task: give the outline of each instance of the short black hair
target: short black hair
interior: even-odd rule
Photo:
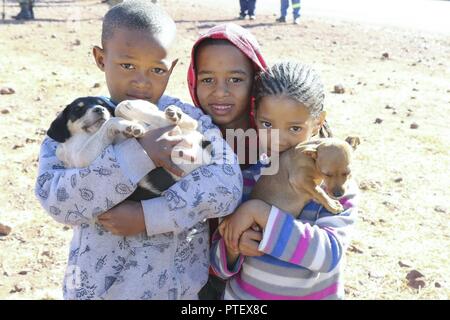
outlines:
[[[107,41],[113,37],[114,31],[118,28],[124,28],[130,30],[137,30],[147,32],[154,35],[166,35],[170,37],[174,37],[176,30],[175,22],[173,20],[159,5],[154,4],[147,0],[126,0],[114,6],[107,12],[103,20],[102,31],[102,45],[104,46]]]

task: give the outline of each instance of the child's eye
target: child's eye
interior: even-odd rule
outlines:
[[[203,78],[205,79],[201,79],[201,82],[205,84],[210,84],[214,81],[213,80],[212,78]]]
[[[122,68],[126,69],[127,70],[132,70],[136,69],[134,65],[133,64],[123,63],[125,64],[120,64]]]
[[[297,133],[301,131],[302,129],[302,127],[296,126],[292,126],[290,129],[292,132]]]
[[[232,83],[237,83],[242,82],[242,79],[236,78],[231,78],[228,80]]]
[[[166,70],[159,68],[154,68],[153,67],[152,72],[157,74],[160,75],[165,73],[166,71]]]
[[[265,128],[271,128],[272,126],[273,125],[269,122],[265,121],[261,121],[262,126]]]

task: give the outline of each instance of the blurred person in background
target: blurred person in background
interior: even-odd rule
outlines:
[[[20,12],[15,16],[11,17],[14,19],[19,20],[33,20],[34,18],[33,5],[34,7],[34,0],[17,0],[19,4],[20,8]]]
[[[250,20],[255,20],[255,12],[256,0],[240,0],[240,10],[239,19],[242,20],[248,15]]]
[[[291,1],[292,5],[293,15],[293,23],[295,24],[299,24],[300,22],[300,6],[301,8],[300,0],[282,0],[280,2],[281,7],[280,9],[281,13],[280,17],[276,19],[276,22],[285,23],[286,23],[287,9],[288,11],[289,5],[289,1]]]

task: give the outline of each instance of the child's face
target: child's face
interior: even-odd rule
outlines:
[[[160,39],[142,31],[117,28],[114,33],[111,39],[106,40],[104,48],[94,47],[94,57],[99,68],[104,71],[109,92],[113,101],[119,103],[124,100],[140,99],[149,101],[156,104],[166,89],[167,84],[172,71],[177,62],[168,57],[168,45],[164,45]]]
[[[276,150],[280,153],[302,142],[306,141],[316,134],[317,134],[325,119],[325,112],[323,112],[316,118],[312,117],[309,111],[303,104],[288,97],[282,96],[265,96],[260,101],[256,113],[256,124],[259,129],[267,129],[267,145],[269,155],[271,151],[271,140],[270,133],[272,129],[279,129],[279,144]],[[276,147],[276,142],[273,143]]]
[[[213,44],[202,47],[198,50],[196,59],[197,81],[197,96],[204,111],[211,116],[214,122],[218,125],[225,128],[247,128],[249,123],[249,112],[251,93],[253,83],[254,73],[250,60],[238,49],[232,45],[215,45]]]

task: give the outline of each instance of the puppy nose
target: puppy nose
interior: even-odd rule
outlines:
[[[344,194],[344,190],[342,189],[333,189],[333,196],[338,197],[342,197]]]
[[[102,107],[95,107],[93,111],[96,113],[101,114],[105,111],[104,110]]]

